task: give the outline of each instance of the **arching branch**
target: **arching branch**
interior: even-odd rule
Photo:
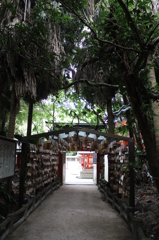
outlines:
[[[103,87],[110,87],[118,89],[119,87],[119,85],[115,85],[106,83],[92,83],[90,82],[86,79],[79,79],[81,80],[73,81],[73,82],[66,85],[61,89],[67,89],[73,86],[74,85],[78,84],[79,83],[85,83],[89,85],[89,86],[96,87],[100,87],[98,88]]]
[[[130,13],[128,9],[122,0],[118,0],[118,2],[123,10],[127,19],[130,24],[130,26],[133,32],[135,33],[136,37],[137,40],[140,46],[141,51],[142,50],[144,45],[140,37],[138,30],[133,21],[131,17]]]
[[[151,37],[159,25],[159,22],[152,30],[149,35],[149,37],[146,42],[147,45],[148,43],[151,38]],[[154,43],[154,47],[156,45],[155,41]]]
[[[95,39],[99,42],[104,44],[108,44],[113,46],[117,48],[119,48],[125,50],[132,51],[137,53],[141,53],[144,52],[133,48],[129,48],[116,44],[106,40],[101,40],[103,39],[98,38],[96,31],[80,16],[76,11],[66,4],[61,1],[61,3],[66,9],[74,14],[84,25],[88,27],[93,34]],[[139,42],[140,44],[140,41]]]

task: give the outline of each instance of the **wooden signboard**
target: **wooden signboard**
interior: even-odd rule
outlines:
[[[16,148],[16,142],[13,140],[1,137],[0,138],[0,179],[9,177],[14,175],[15,167]]]

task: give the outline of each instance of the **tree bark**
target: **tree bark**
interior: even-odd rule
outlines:
[[[31,99],[29,103],[28,116],[28,122],[27,131],[27,135],[28,137],[31,136],[32,128],[32,122],[33,108],[33,102]]]
[[[114,134],[114,122],[112,108],[112,102],[110,98],[108,101],[107,99],[107,106],[108,120],[108,124],[109,128],[108,132],[112,134]]]
[[[11,102],[10,113],[9,126],[8,133],[8,137],[13,139],[14,138],[15,124],[16,119],[17,107],[17,101],[14,89],[14,86],[12,89],[11,98]]]
[[[159,154],[159,103],[156,101],[152,101],[152,105],[153,115],[153,120],[155,136],[156,144],[156,150]],[[154,68],[152,60],[151,55],[148,56],[147,65],[149,69],[148,75],[148,79],[152,86],[152,88],[155,88],[156,84],[156,77]],[[159,163],[159,156],[157,153],[157,159]]]
[[[94,1],[95,0],[87,0],[88,6],[88,14],[89,16],[93,16],[94,14],[95,7],[93,6],[95,6]]]
[[[1,127],[0,131],[2,132],[2,114],[3,116],[2,111],[2,97],[0,92],[0,127]]]
[[[154,159],[151,160],[150,164],[150,168],[154,169],[153,170],[153,177],[156,183],[157,182],[159,186],[159,175],[158,177],[159,169],[159,105],[158,101],[152,101],[151,106],[152,104],[153,117],[153,121],[154,129],[150,130],[154,133],[155,138],[154,143]],[[156,79],[155,70],[153,64],[151,55],[149,55],[147,61],[147,65],[149,69],[148,75],[148,79],[154,89],[155,85],[156,87]],[[158,185],[158,189],[159,191],[159,187]]]
[[[5,133],[5,127],[7,116],[6,117],[6,112],[4,111],[1,116],[1,122],[2,120],[1,127],[1,133]]]
[[[134,113],[138,122],[139,127],[141,131],[144,142],[144,144],[146,148],[147,158],[149,166],[150,173],[151,173],[155,182],[157,188],[159,193],[159,180],[158,176],[159,170],[159,164],[156,150],[156,146],[155,135],[153,131],[152,127],[148,122],[148,120],[146,114],[143,112],[142,105],[140,102],[140,95],[137,91],[135,84],[134,77],[136,76],[132,75],[129,75],[125,77],[125,82],[130,99]]]
[[[8,138],[14,139],[12,138],[14,138],[15,124],[16,119],[17,107],[17,101],[15,91],[13,86],[12,88],[11,99],[10,114],[9,125],[8,134]],[[9,194],[10,194],[12,188],[12,184],[11,177],[10,177],[8,178],[7,179],[7,189],[6,189]]]

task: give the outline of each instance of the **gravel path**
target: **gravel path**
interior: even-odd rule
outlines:
[[[10,240],[81,240],[133,240],[132,234],[129,230],[125,222],[119,215],[116,211],[112,209],[111,205],[103,201],[101,193],[98,190],[96,185],[63,185],[61,188],[53,192],[53,194],[48,196],[41,204],[28,218],[25,222],[10,235],[5,239]]]

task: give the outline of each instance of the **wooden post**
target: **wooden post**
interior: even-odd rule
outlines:
[[[19,151],[17,154],[17,166],[19,170],[20,168],[21,157],[21,153]]]
[[[59,153],[59,164],[58,168],[59,172],[58,170],[58,176],[60,180],[61,186],[63,185],[63,160],[62,155],[63,154]]]
[[[134,146],[134,138],[130,138],[129,141],[129,158],[130,168],[129,166],[130,172],[130,188],[129,203],[129,207],[132,207],[134,212],[135,208],[135,191],[134,176],[134,172],[133,165],[135,162]]]
[[[117,197],[117,193],[113,193],[112,197],[113,203],[112,201],[112,206],[115,210],[115,197]]]
[[[100,171],[100,156],[98,152],[97,154],[97,185],[99,183]]]
[[[126,209],[127,215],[127,221],[129,228],[133,231],[134,231],[133,228],[134,213],[134,209],[131,207],[127,207],[127,211]]]
[[[19,208],[21,208],[23,204],[24,200],[24,193],[25,187],[24,189],[25,179],[26,169],[27,159],[29,151],[29,144],[27,143],[22,143],[22,156],[21,160],[20,175],[19,193]]]

